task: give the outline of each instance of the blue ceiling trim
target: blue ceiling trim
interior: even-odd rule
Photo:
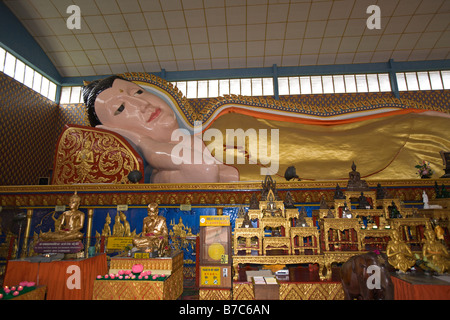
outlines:
[[[338,65],[305,66],[285,67],[275,66],[264,68],[248,68],[228,69],[206,70],[182,71],[165,71],[151,73],[170,82],[179,81],[219,79],[240,78],[271,77],[304,76],[344,74],[379,73],[387,73],[394,74],[397,72],[422,71],[445,70],[450,70],[450,60],[417,61],[405,62],[397,62],[392,59],[385,63],[350,64]],[[83,84],[83,80],[90,81],[107,77],[107,74],[102,76],[76,77],[69,77],[63,78],[62,86],[79,85]]]

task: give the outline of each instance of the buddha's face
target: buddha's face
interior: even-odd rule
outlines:
[[[153,216],[157,216],[158,214],[158,205],[155,203],[153,203],[148,205],[148,216],[153,217]]]
[[[178,128],[178,124],[174,112],[166,102],[157,96],[150,93],[134,83],[120,79],[116,79],[113,83],[112,87],[101,92],[96,99],[95,104],[95,110],[98,117],[102,124],[109,127],[122,129],[134,132],[143,136],[148,136],[158,141],[162,141],[166,142],[170,141],[172,131]]]
[[[73,210],[75,210],[79,208],[80,203],[80,199],[76,197],[71,197],[69,201],[69,208]]]

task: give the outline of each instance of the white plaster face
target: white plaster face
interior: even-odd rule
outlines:
[[[170,141],[172,132],[179,127],[174,113],[170,106],[162,99],[155,95],[143,89],[135,83],[119,79],[116,79],[113,83],[112,87],[101,92],[96,99],[95,104],[95,110],[98,117],[102,124],[108,127],[122,129],[131,131],[142,136],[147,136],[157,141],[166,142]]]

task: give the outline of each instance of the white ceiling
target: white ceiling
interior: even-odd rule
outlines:
[[[144,0],[3,0],[41,46],[63,77],[102,75],[127,72],[158,72],[162,69],[174,71],[266,67],[276,64],[281,67],[288,66],[319,65],[385,62],[392,58],[396,61],[406,61],[450,59],[450,0],[344,0],[340,1],[318,0]],[[67,29],[66,21],[70,14],[66,13],[67,7],[74,4],[81,8],[81,29]],[[367,7],[375,4],[381,8],[381,29],[370,30],[365,24],[371,14],[366,13]]]

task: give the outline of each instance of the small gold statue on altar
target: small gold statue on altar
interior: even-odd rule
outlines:
[[[84,224],[85,214],[78,209],[82,199],[78,196],[76,191],[71,197],[69,202],[69,206],[70,210],[68,210],[62,213],[61,219],[57,225],[55,222],[55,231],[53,232],[49,231],[40,235],[40,239],[44,241],[71,241],[82,240],[84,235],[81,232]]]
[[[422,250],[423,256],[427,266],[432,269],[440,273],[444,273],[450,269],[450,257],[448,252],[446,248],[440,241],[436,239],[436,235],[434,231],[428,228],[424,233],[426,239]]]
[[[399,231],[393,229],[392,234],[392,238],[389,242],[387,246],[386,253],[388,257],[388,261],[394,268],[406,273],[411,267],[415,265],[416,261],[408,245],[400,239]]]
[[[150,203],[148,206],[148,216],[144,218],[143,223],[143,227],[142,231],[141,236],[133,238],[133,245],[141,250],[149,251],[158,250],[160,256],[164,255],[168,249],[168,229],[165,218],[158,215],[158,203]]]

